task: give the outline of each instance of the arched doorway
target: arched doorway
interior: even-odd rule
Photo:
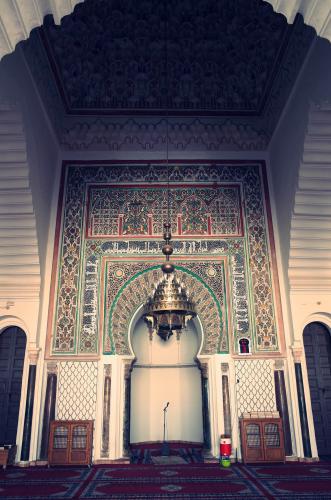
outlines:
[[[314,322],[307,325],[304,330],[303,335],[308,376],[316,439],[317,447],[319,455],[331,455],[331,338],[329,330],[322,323]]]
[[[194,443],[203,443],[203,424],[201,374],[195,359],[201,344],[201,337],[197,322],[191,321],[179,341],[174,334],[165,342],[156,335],[150,341],[147,326],[141,317],[137,322],[133,330],[131,342],[136,359],[131,376],[130,442],[134,443],[163,441],[163,408],[169,403],[167,414],[166,441],[182,441]]]
[[[18,422],[21,393],[22,378],[26,344],[26,336],[23,330],[16,326],[12,326],[7,328],[0,333],[0,444],[16,444],[16,438]]]

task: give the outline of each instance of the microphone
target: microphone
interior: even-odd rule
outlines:
[[[165,411],[168,407],[170,403],[171,402],[167,402],[167,403],[163,411]]]

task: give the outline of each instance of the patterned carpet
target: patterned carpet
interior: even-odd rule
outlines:
[[[297,464],[252,466],[234,465],[229,469],[223,469],[217,464],[197,464],[159,466],[142,464],[95,466],[91,468],[49,468],[34,467],[28,468],[8,467],[6,471],[0,471],[0,498],[11,500],[79,499],[84,500],[108,499],[115,500],[163,500],[167,499],[188,500],[234,500],[238,499],[251,500],[265,499],[272,500],[278,499],[305,500],[331,500],[331,461],[313,464]]]

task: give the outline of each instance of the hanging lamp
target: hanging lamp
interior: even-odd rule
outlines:
[[[196,316],[195,306],[183,284],[178,281],[175,274],[175,267],[170,261],[170,257],[173,253],[173,248],[171,244],[170,203],[169,168],[169,129],[168,96],[167,94],[166,127],[166,157],[167,179],[167,221],[164,225],[164,245],[161,252],[166,256],[166,260],[161,267],[163,276],[150,297],[144,307],[143,317],[149,328],[150,336],[155,332],[165,341],[175,332],[178,338],[190,319]],[[166,86],[168,93],[168,71],[167,48],[167,31],[168,17],[166,11],[165,22],[165,64]]]

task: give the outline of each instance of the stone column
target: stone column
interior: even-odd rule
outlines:
[[[57,363],[47,363],[47,383],[45,399],[44,408],[43,422],[40,455],[40,460],[46,460],[48,456],[48,449],[50,429],[50,422],[55,419],[56,398],[57,382]]]
[[[124,375],[125,381],[125,391],[124,414],[123,437],[123,442],[124,454],[128,456],[130,449],[130,423],[131,389],[131,363],[125,366],[125,371]]]
[[[108,457],[109,453],[109,437],[110,415],[111,389],[111,365],[104,365],[104,384],[103,407],[103,417],[102,438],[101,457]]]
[[[222,385],[223,407],[224,429],[224,434],[230,437],[232,432],[230,403],[229,390],[228,373],[229,367],[228,363],[221,363],[222,377]]]
[[[29,368],[28,383],[26,400],[24,424],[22,441],[21,458],[22,461],[29,461],[30,449],[31,433],[33,414],[33,409],[35,388],[36,370],[36,365],[38,360],[39,354],[39,349],[30,349],[28,353],[29,364]]]
[[[312,457],[308,423],[303,382],[301,363],[302,353],[302,348],[292,347],[294,361],[297,390],[300,419],[302,438],[304,454],[304,457],[308,458]]]
[[[210,427],[209,404],[209,392],[208,369],[208,363],[201,363],[201,371],[202,393],[203,420],[203,427],[204,445],[206,449],[210,450],[211,446],[211,434]]]
[[[285,453],[287,457],[293,454],[292,445],[290,426],[288,408],[286,391],[284,373],[284,364],[283,360],[276,360],[275,363],[275,367],[274,376],[275,384],[276,406],[283,423]]]

